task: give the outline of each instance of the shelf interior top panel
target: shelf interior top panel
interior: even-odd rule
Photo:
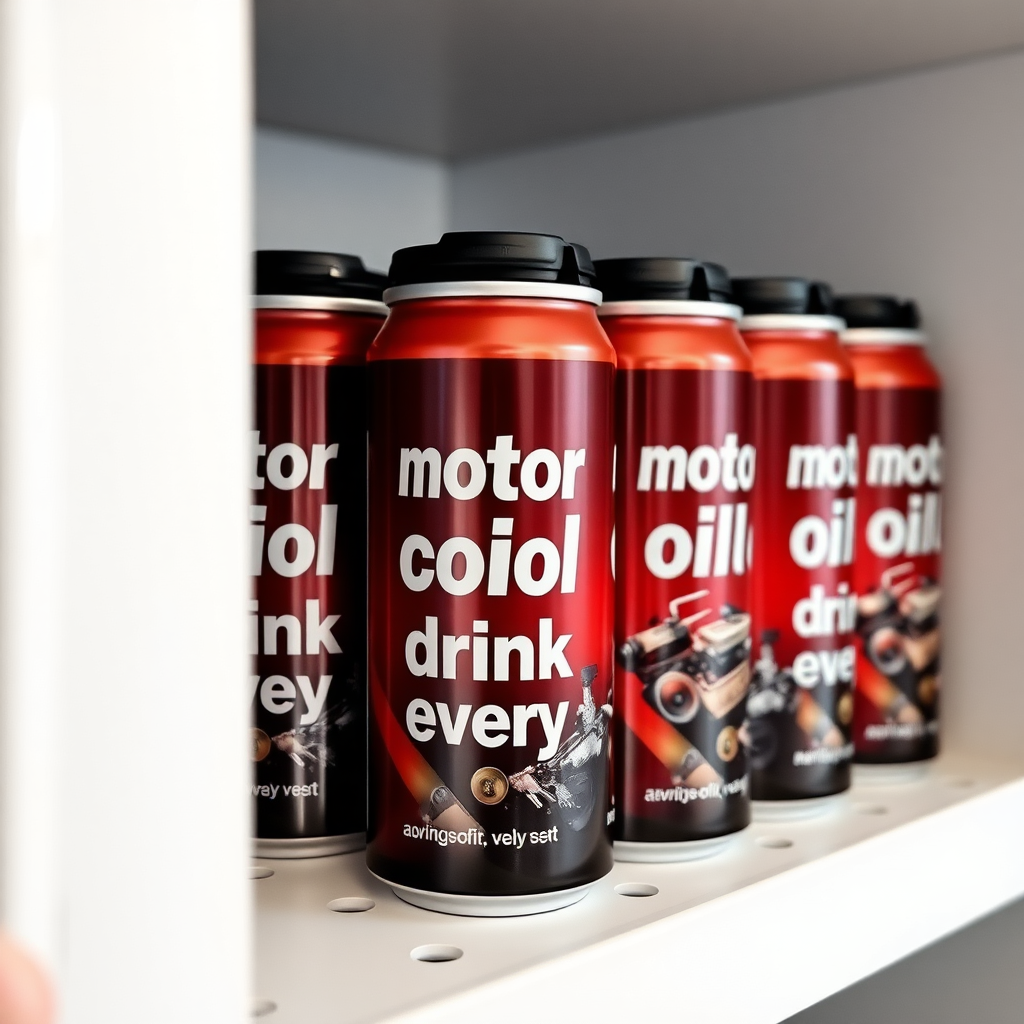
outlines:
[[[255,0],[257,119],[264,123],[454,159],[591,135],[943,62],[1024,46],[1024,4],[1013,0],[640,0]]]

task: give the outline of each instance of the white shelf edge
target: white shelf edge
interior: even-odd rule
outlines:
[[[856,786],[842,811],[825,818],[787,825],[754,824],[729,854],[684,866],[619,865],[579,907],[537,917],[494,922],[434,915],[401,905],[364,873],[357,856],[302,866],[274,864],[278,874],[258,888],[257,994],[279,1004],[270,1024],[387,1020],[391,1024],[438,1024],[454,1020],[521,1021],[524,1014],[543,1021],[599,1008],[601,1020],[666,1019],[716,1020],[721,1024],[774,1024],[1024,895],[1024,772],[947,754],[925,780],[900,787]],[[466,950],[462,959],[449,963],[416,963],[407,951],[424,942],[452,943]],[[336,915],[322,909],[331,896],[362,894],[379,901],[371,915]],[[614,896],[613,885],[626,880],[652,882],[663,891],[649,900]],[[321,946],[320,972],[286,952],[288,938]],[[764,849],[756,843],[767,836],[792,838],[790,849]],[[864,805],[888,807],[886,815],[857,813]],[[542,948],[562,940],[576,947],[553,953]],[[951,778],[972,777],[971,788],[950,786]]]

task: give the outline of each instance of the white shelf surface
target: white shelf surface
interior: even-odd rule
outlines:
[[[254,881],[257,908],[255,994],[269,1024],[340,1024],[379,1021],[419,1024],[479,1020],[494,1024],[584,1016],[593,1021],[636,1019],[641,1014],[659,1021],[713,1019],[719,1024],[773,1024],[940,938],[1024,894],[1024,766],[946,753],[917,780],[895,785],[857,783],[829,814],[805,821],[751,825],[726,851],[707,860],[675,865],[618,864],[578,905],[552,913],[512,919],[472,919],[422,911],[403,903],[366,871],[361,853],[307,861],[256,861],[274,874]],[[454,945],[464,952],[459,959],[439,963],[414,960],[410,951],[424,944]],[[369,897],[374,909],[360,913],[333,913],[326,904],[340,897]],[[649,898],[618,895],[615,886],[641,882],[659,889]]]

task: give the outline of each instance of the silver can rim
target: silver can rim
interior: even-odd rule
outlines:
[[[388,310],[386,305],[382,302],[354,297],[344,297],[268,294],[253,296],[253,309],[280,309],[310,311],[351,312],[386,317]]]
[[[585,286],[550,282],[520,281],[446,281],[392,286],[383,292],[384,302],[390,307],[400,302],[420,299],[469,297],[484,298],[526,298],[566,300],[596,306],[601,305],[602,293],[597,289]]]
[[[616,840],[613,846],[613,854],[616,861],[631,863],[669,863],[693,861],[713,856],[721,852],[734,842],[743,830],[721,836],[696,840],[672,842],[635,842]]]
[[[253,841],[253,855],[261,859],[301,859],[331,856],[363,849],[366,845],[366,832],[338,836],[274,839],[255,837]]]
[[[403,901],[420,908],[456,916],[481,917],[499,917],[526,916],[558,910],[573,905],[583,899],[599,879],[571,888],[544,893],[484,896],[434,892],[402,885],[389,880],[371,871],[372,875],[385,884]]]

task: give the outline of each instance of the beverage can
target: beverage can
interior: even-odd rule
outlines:
[[[255,423],[251,436],[249,532],[254,587],[248,616],[252,715],[253,798],[256,854],[266,857],[324,856],[362,847],[365,841],[366,801],[366,350],[384,321],[383,276],[367,271],[356,256],[292,251],[263,251],[256,253],[255,340]]]
[[[612,696],[612,475],[614,352],[597,319],[593,266],[586,250],[554,236],[508,232],[447,233],[438,243],[397,251],[389,275],[389,319],[368,354],[374,386],[370,441],[370,794],[367,863],[403,899],[429,909],[484,916],[533,913],[575,903],[611,867],[609,749]]]
[[[943,454],[940,377],[928,359],[916,305],[887,295],[852,295],[837,299],[837,310],[848,326],[841,337],[853,364],[856,386],[857,426],[864,464],[857,491],[859,521],[856,556],[858,661],[854,721],[855,760],[865,764],[890,765],[928,760],[938,753],[940,674],[940,635]]]
[[[714,852],[750,821],[750,799],[744,721],[750,679],[751,613],[749,558],[751,535],[750,505],[755,479],[752,360],[736,326],[742,311],[732,303],[728,272],[716,264],[684,259],[648,258],[597,261],[598,282],[604,296],[600,319],[616,350],[616,525],[615,858],[646,861],[693,859]]]
[[[848,788],[850,781],[855,653],[856,597],[853,568],[856,533],[858,457],[852,366],[838,339],[844,323],[834,315],[828,285],[796,278],[746,278],[733,280],[734,295],[745,311],[739,326],[753,358],[758,479],[754,504],[753,583],[753,677],[747,706],[753,799],[774,805],[754,810],[765,815],[808,812],[808,805],[793,807],[790,802],[830,796]]]

